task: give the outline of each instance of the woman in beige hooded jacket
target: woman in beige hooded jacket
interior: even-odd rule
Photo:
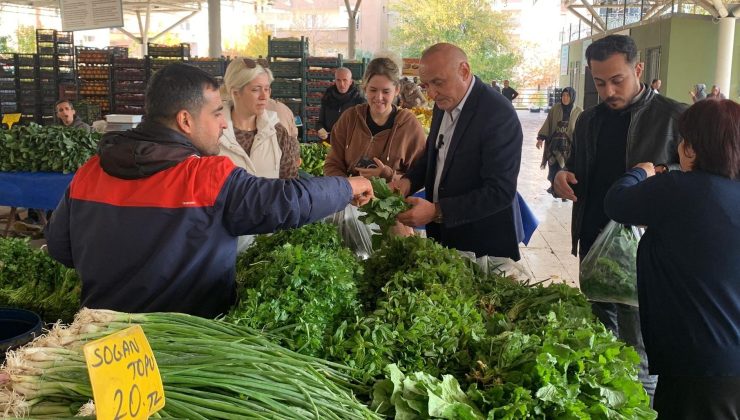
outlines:
[[[383,177],[388,181],[402,176],[409,168],[413,162],[423,154],[426,138],[423,128],[412,112],[396,107],[393,103],[400,90],[400,72],[398,66],[390,58],[376,58],[369,63],[363,79],[363,84],[368,103],[355,106],[344,112],[332,129],[331,136],[331,149],[324,167],[324,174],[328,176],[347,176],[354,175]]]
[[[227,68],[224,79],[225,94],[226,98],[224,115],[228,126],[223,132],[220,141],[221,155],[230,157],[234,163],[254,175],[267,178],[297,178],[300,161],[299,145],[296,138],[289,135],[288,130],[282,124],[277,113],[268,109],[270,97],[270,85],[273,79],[266,61],[247,58],[235,58]]]

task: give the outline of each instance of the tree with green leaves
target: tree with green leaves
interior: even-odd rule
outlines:
[[[473,72],[487,82],[493,79],[501,80],[512,76],[512,70],[520,63],[520,58],[513,44],[510,32],[512,24],[507,14],[493,11],[489,0],[394,0],[391,4],[392,10],[397,14],[398,24],[392,31],[391,43],[395,48],[399,49],[403,57],[419,57],[424,49],[438,42],[448,42],[457,45],[467,53]]]
[[[18,45],[17,52],[22,53],[36,53],[36,30],[34,26],[30,25],[19,25],[16,31],[17,47]]]

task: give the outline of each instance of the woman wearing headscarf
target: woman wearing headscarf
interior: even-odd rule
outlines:
[[[703,100],[707,98],[706,88],[706,84],[696,84],[694,90],[693,90],[689,92],[692,98],[693,103],[695,103],[701,100]]]
[[[553,195],[552,183],[556,174],[559,170],[563,169],[571,151],[572,137],[576,122],[583,109],[575,104],[576,92],[572,87],[565,87],[561,94],[561,101],[553,106],[537,136],[537,149],[543,148],[543,155],[541,165],[542,170],[548,165],[549,169],[547,178],[551,184],[547,192]]]
[[[224,129],[220,141],[221,155],[230,157],[235,164],[245,169],[250,173],[259,177],[284,179],[297,177],[300,160],[300,151],[297,139],[290,136],[286,128],[280,123],[278,114],[267,109],[271,91],[272,74],[266,61],[261,59],[256,60],[249,58],[235,58],[229,65],[225,73],[224,80],[225,95],[224,114],[228,127]]]
[[[722,100],[727,99],[723,93],[722,93],[717,85],[713,85],[713,86],[710,93],[708,94],[706,98],[709,99],[715,99]]]

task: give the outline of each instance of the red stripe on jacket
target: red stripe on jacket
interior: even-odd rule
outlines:
[[[228,176],[236,167],[228,157],[217,156],[211,157],[190,157],[175,166],[159,172],[146,178],[127,180],[108,175],[101,167],[99,156],[94,156],[77,171],[70,185],[70,199],[98,202],[123,207],[145,207],[168,208],[203,207],[213,206]]]

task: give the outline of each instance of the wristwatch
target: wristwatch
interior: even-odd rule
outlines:
[[[443,222],[443,216],[441,207],[438,202],[435,205],[435,216],[433,220],[434,223],[442,224]]]

